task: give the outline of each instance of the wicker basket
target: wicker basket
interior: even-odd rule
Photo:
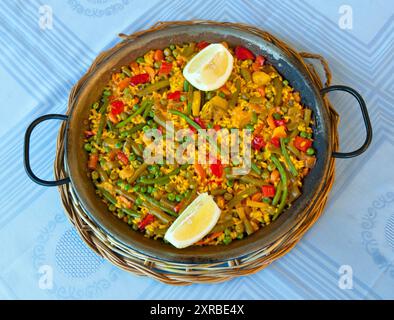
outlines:
[[[290,232],[271,244],[249,255],[223,263],[201,264],[188,264],[174,263],[152,258],[127,247],[101,230],[87,215],[80,205],[74,193],[71,185],[64,185],[59,188],[64,208],[70,220],[76,228],[86,244],[98,254],[122,269],[138,275],[148,276],[165,283],[175,285],[188,285],[194,283],[209,283],[222,282],[240,276],[252,274],[262,269],[291,250],[306,232],[322,214],[330,190],[334,181],[335,161],[333,156],[330,161],[325,185],[321,193],[317,196],[316,203],[307,208],[304,216]],[[298,52],[269,33],[248,25],[207,21],[176,21],[174,22],[158,22],[149,29],[129,35],[120,34],[120,37],[128,40],[173,25],[187,25],[201,23],[207,23],[225,26],[235,26],[255,34],[272,43],[299,61],[308,71],[311,78],[318,88],[322,88],[322,83],[313,65],[307,62],[306,59],[314,59],[320,62],[325,72],[326,79],[325,86],[329,86],[331,81],[331,73],[327,63],[321,56],[304,52]],[[58,135],[57,146],[57,152],[55,164],[55,175],[57,179],[67,176],[64,160],[64,134],[65,124],[63,124]],[[93,63],[89,70],[73,88],[70,93],[69,102],[73,101],[86,77],[98,64],[120,46],[124,45],[125,41],[122,41],[113,48],[100,54]],[[331,123],[333,151],[337,149],[338,143],[337,125],[339,119],[338,115],[331,105],[327,98],[322,98],[329,114]]]

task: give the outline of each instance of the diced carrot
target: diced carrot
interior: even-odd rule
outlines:
[[[273,130],[273,138],[283,138],[287,137],[286,129],[285,126],[281,125],[277,127]]]
[[[117,117],[117,116],[112,113],[109,113],[108,116],[109,119],[112,123],[117,124],[119,121]]]
[[[131,78],[127,77],[125,78],[118,83],[118,88],[122,91],[126,88],[127,88],[130,83],[130,79]]]
[[[98,154],[90,154],[90,155],[88,163],[88,168],[92,170],[95,170],[97,166],[99,157],[98,158]]]
[[[127,198],[123,196],[120,196],[118,197],[121,202],[128,208],[131,208],[132,206],[132,205],[131,201],[127,199]]]
[[[231,91],[226,87],[228,86],[224,85],[219,89],[226,95],[230,95],[231,93]]]
[[[260,93],[261,97],[265,97],[265,88],[264,87],[261,87],[257,88],[257,91]]]
[[[261,193],[257,192],[259,193],[254,194],[251,198],[252,201],[261,201],[262,197],[262,193]]]
[[[214,233],[213,233],[204,239],[201,240],[195,243],[197,245],[201,245],[206,244],[213,240],[214,240],[220,236],[223,232],[224,231],[219,231]]]
[[[195,163],[194,166],[195,171],[201,178],[201,180],[205,180],[206,176],[206,173],[204,169],[201,164],[197,163]]]
[[[269,115],[267,118],[267,122],[270,128],[274,130],[276,127],[274,119],[272,116],[273,115]]]
[[[280,174],[278,170],[273,170],[275,171],[272,171],[270,178],[271,182],[274,183],[278,181],[279,181],[280,177]]]
[[[154,56],[154,60],[157,61],[162,61],[164,57],[163,52],[163,51],[159,49],[155,51]]]

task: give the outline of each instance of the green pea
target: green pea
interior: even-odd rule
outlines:
[[[87,143],[84,145],[84,149],[89,152],[93,151],[92,150],[92,148],[91,144]]]
[[[283,80],[283,85],[286,86],[289,84],[288,80]]]
[[[136,158],[135,154],[133,153],[132,152],[129,156],[129,161],[134,161]]]
[[[264,180],[269,178],[270,174],[268,170],[264,170],[262,174],[262,177]]]
[[[254,131],[254,126],[252,124],[248,124],[245,126],[245,130],[246,129],[253,131]]]
[[[232,238],[230,236],[226,236],[225,238],[224,236],[223,243],[223,244],[227,245],[231,243],[232,242]]]
[[[140,189],[140,190],[142,193],[146,193],[147,192],[147,188],[144,186],[143,185]]]
[[[272,172],[272,171],[276,169],[276,167],[273,163],[269,163],[271,164],[268,164],[267,169]]]
[[[223,98],[225,98],[226,97],[224,93],[221,91],[218,93],[218,97],[219,96]]]
[[[180,97],[180,101],[184,102],[185,100],[186,102],[186,98],[187,99],[185,95],[181,95]]]
[[[175,199],[177,202],[181,202],[183,198],[182,196],[178,194],[179,195],[176,195]]]
[[[312,133],[308,133],[307,136],[308,139],[311,139],[312,137]]]
[[[176,197],[173,193],[169,193],[167,196],[168,200],[173,201],[174,201]]]
[[[125,215],[122,211],[119,211],[118,214],[118,218],[122,219]]]
[[[111,95],[111,91],[107,89],[106,88],[103,92],[103,96],[110,96]]]
[[[121,142],[117,142],[115,145],[115,148],[118,149],[122,147],[122,143]]]
[[[302,131],[301,133],[300,131],[300,137],[305,138],[307,138],[308,135],[306,131]]]
[[[173,57],[169,56],[168,56],[164,59],[168,62],[173,62],[174,61]]]
[[[119,179],[118,178],[119,176],[117,175],[119,174],[114,171],[112,171],[110,175],[110,179],[113,180]]]
[[[124,190],[127,191],[129,191],[131,189],[131,185],[129,184],[125,184],[124,186]]]
[[[145,62],[144,58],[142,57],[138,57],[136,60],[136,62],[140,64]]]
[[[174,56],[175,57],[177,57],[179,54],[178,50],[173,50],[172,53]]]
[[[97,180],[99,177],[99,176],[98,172],[94,171],[91,173],[91,176],[93,180]]]
[[[239,240],[243,239],[244,235],[245,234],[241,233],[237,235],[237,239]]]
[[[147,189],[147,193],[150,194],[153,192],[154,189],[150,184]]]
[[[163,50],[165,56],[167,57],[171,55],[171,50],[169,48],[165,48],[164,51]]]
[[[151,129],[150,126],[146,125],[142,128],[144,132],[146,132]]]
[[[234,181],[232,180],[228,180],[227,179],[226,184],[228,187],[233,187],[234,183]]]
[[[159,69],[161,67],[161,63],[156,61],[155,63],[154,61],[154,67],[155,69]]]
[[[172,50],[176,50],[174,49],[176,48],[174,44],[172,44],[168,47]]]
[[[214,93],[210,91],[206,93],[206,99],[209,100],[213,98],[214,94]]]
[[[271,199],[267,197],[265,197],[261,200],[265,203],[266,203],[270,204],[271,203]]]
[[[315,154],[315,150],[311,147],[309,148],[308,148],[306,152],[308,156],[309,155],[314,155]]]
[[[230,236],[231,232],[232,231],[228,228],[227,227],[224,231],[224,233],[226,236]]]
[[[139,206],[143,204],[143,200],[139,197],[138,197],[135,202],[137,206]]]
[[[132,111],[134,111],[138,110],[140,106],[137,104],[135,104],[132,109],[134,110]]]
[[[139,185],[135,185],[132,189],[134,192],[138,192],[140,190],[140,186]]]
[[[285,144],[288,144],[290,142],[290,138],[289,137],[285,137],[287,138],[283,138],[285,139],[283,140]]]
[[[273,113],[273,116],[275,120],[280,120],[282,118],[281,114],[277,113]]]
[[[109,206],[109,210],[112,212],[114,212],[116,210],[116,206],[114,204],[110,204]]]

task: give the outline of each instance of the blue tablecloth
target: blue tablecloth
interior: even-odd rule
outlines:
[[[394,3],[389,0],[347,0],[345,8],[342,0],[322,1],[252,1],[76,0],[14,1],[0,1],[0,85],[2,96],[0,111],[0,191],[0,298],[11,299],[117,298],[124,299],[298,299],[318,298],[329,299],[381,299],[394,298],[394,146],[393,71]],[[117,33],[130,33],[149,26],[159,20],[183,20],[187,19],[207,19],[250,23],[265,29],[294,45],[297,49],[321,54],[328,59],[334,74],[333,83],[353,86],[365,97],[374,127],[374,141],[367,153],[354,159],[337,161],[337,177],[324,215],[289,254],[257,274],[214,285],[194,285],[187,287],[171,287],[145,277],[139,277],[123,272],[90,251],[82,241],[64,215],[57,189],[40,187],[31,182],[24,173],[22,161],[23,134],[27,126],[34,118],[47,113],[65,113],[69,89],[82,75],[99,52],[119,41]],[[340,133],[342,150],[349,150],[358,146],[364,139],[364,129],[359,111],[351,97],[337,93],[329,95],[341,117]],[[53,121],[40,126],[32,138],[32,158],[35,170],[42,178],[51,178],[59,122]]]

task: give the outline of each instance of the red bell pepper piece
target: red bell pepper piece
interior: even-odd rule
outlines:
[[[155,217],[153,215],[149,214],[147,214],[143,219],[138,225],[138,226],[140,230],[144,230],[146,226],[153,222],[155,219]]]
[[[129,163],[128,157],[123,152],[119,151],[117,154],[117,156],[118,160],[124,164],[124,165],[128,165]]]
[[[196,122],[202,129],[206,129],[206,127],[202,119],[198,117],[196,117],[194,118],[194,122]]]
[[[124,103],[122,101],[118,100],[115,100],[111,102],[111,112],[113,115],[117,115],[123,112],[124,110]]]
[[[294,145],[297,149],[301,151],[306,152],[308,148],[310,148],[312,145],[312,140],[310,140],[305,138],[299,137],[301,136],[296,136],[294,141]]]
[[[179,101],[181,96],[181,92],[179,91],[174,91],[176,92],[172,92],[167,94],[167,98],[170,100]]]
[[[284,126],[286,125],[286,121],[283,119],[279,119],[281,120],[274,120],[274,122],[277,127],[280,126]]]
[[[224,168],[219,159],[217,159],[215,163],[210,164],[210,169],[213,175],[214,175],[219,178],[221,178],[223,174],[224,170]]]
[[[262,186],[262,192],[264,197],[274,197],[275,195],[275,187],[272,185],[266,185]]]
[[[221,126],[217,124],[216,123],[213,127],[214,130],[216,131],[220,131],[221,130]]]
[[[166,75],[170,73],[172,69],[172,63],[167,62],[163,61],[160,67],[158,74],[161,75]]]
[[[279,148],[280,146],[280,142],[279,138],[275,137],[273,137],[270,142],[276,147]]]
[[[249,59],[254,60],[255,58],[254,54],[248,49],[244,47],[240,46],[237,46],[235,49],[235,54],[237,58],[237,59],[241,60],[245,60]]]
[[[253,149],[258,150],[262,149],[266,144],[262,136],[259,136],[257,135],[253,137],[252,143],[252,147]]]
[[[84,133],[86,138],[89,138],[95,135],[95,133],[94,132],[90,130],[86,130]]]
[[[98,154],[90,154],[89,160],[88,163],[88,168],[91,170],[95,170],[97,167],[99,157]]]
[[[147,73],[143,73],[136,75],[130,78],[130,84],[134,86],[145,83],[149,82],[150,78],[149,74]]]
[[[208,46],[210,43],[209,43],[205,41],[199,41],[201,42],[197,43],[196,47],[200,50],[201,50]]]
[[[255,61],[258,65],[263,66],[265,62],[265,58],[263,56],[259,55],[257,56]]]

